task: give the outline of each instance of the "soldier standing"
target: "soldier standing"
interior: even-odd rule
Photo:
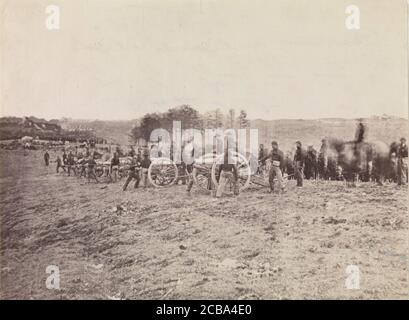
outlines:
[[[355,136],[356,143],[362,143],[365,137],[365,133],[366,129],[364,123],[363,125],[362,119],[359,119],[359,121],[357,125],[356,134],[356,138]]]
[[[63,164],[65,167],[68,163],[66,151],[64,149],[62,157]]]
[[[315,149],[314,149],[312,145],[309,145],[308,147],[306,156],[305,161],[305,175],[306,179],[312,179],[310,178],[316,179],[317,177],[317,153]]]
[[[48,152],[48,150],[46,150],[44,156],[45,165],[48,166],[49,166],[49,162],[50,156]]]
[[[284,184],[282,173],[283,168],[284,164],[284,157],[282,151],[278,149],[278,144],[276,141],[272,141],[271,146],[272,144],[272,149],[270,153],[259,161],[262,162],[270,158],[271,162],[270,170],[269,171],[269,176],[270,192],[271,194],[274,190],[274,178],[277,177],[278,186],[279,190],[278,191],[282,190],[283,192],[285,188],[284,188],[283,182]]]
[[[90,179],[92,178],[98,183],[99,181],[96,175],[95,168],[97,163],[96,163],[95,159],[95,155],[93,155],[89,157],[87,161],[87,173],[88,183],[90,183]]]
[[[408,168],[407,164],[408,154],[408,148],[406,144],[406,140],[405,138],[401,138],[400,142],[401,142],[397,150],[397,181],[398,185],[406,185],[407,181]]]
[[[300,141],[296,141],[296,151],[294,157],[294,161],[295,177],[297,181],[297,187],[302,187],[303,185],[303,173],[305,158],[304,152],[302,149],[302,145]]]
[[[58,155],[57,154],[56,164],[57,162],[56,172],[59,173],[59,169],[62,168],[65,173],[65,168],[62,164],[62,160],[60,156]]]
[[[110,175],[110,180],[116,182],[119,168],[120,164],[120,160],[119,155],[117,152],[114,152],[113,157],[111,160],[110,166],[110,170],[109,177]],[[135,152],[133,156],[137,155],[136,154],[136,152]],[[111,177],[114,176],[114,179]]]
[[[144,187],[145,188],[147,187],[148,183],[148,171],[151,164],[151,160],[149,159],[149,155],[146,151],[143,155],[143,159],[141,161],[142,179]]]
[[[232,182],[234,195],[238,195],[237,181],[238,179],[237,168],[235,164],[228,163],[228,150],[224,155],[224,160],[222,164],[221,164],[219,168],[219,172],[218,177],[219,175],[218,187],[216,192],[216,196],[217,198],[221,197],[226,186],[228,182]]]
[[[71,173],[71,169],[73,169],[74,173],[75,176],[76,174],[75,161],[74,156],[71,151],[70,151],[67,157],[68,173],[68,175],[69,177]]]

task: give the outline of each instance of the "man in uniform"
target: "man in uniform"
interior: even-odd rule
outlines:
[[[355,136],[356,143],[362,143],[365,137],[365,133],[366,129],[364,123],[363,125],[362,119],[359,119],[359,121],[357,125],[356,134],[356,138]]]
[[[96,175],[95,168],[97,164],[95,160],[95,156],[93,153],[92,155],[88,157],[87,164],[87,173],[88,183],[90,183],[90,179],[92,178],[98,183],[99,181]]]
[[[123,187],[123,191],[126,191],[126,189],[129,183],[134,179],[136,180],[135,183],[134,188],[138,188],[140,180],[140,176],[141,160],[139,155],[135,155],[132,159],[130,165],[127,179]]]
[[[67,157],[68,174],[69,177],[71,174],[71,168],[74,172],[74,175],[76,175],[75,161],[74,156],[70,150],[69,153]]]
[[[44,156],[45,165],[48,166],[49,166],[49,162],[50,156],[48,152],[48,150],[46,150]]]
[[[150,161],[148,152],[144,152],[143,155],[143,157],[140,163],[141,164],[142,176],[142,180],[144,188],[146,188],[148,185],[148,171],[151,164],[151,159]]]
[[[218,187],[216,193],[216,197],[218,198],[222,196],[224,190],[226,185],[230,182],[233,184],[233,189],[234,195],[238,195],[238,189],[237,185],[238,177],[237,168],[235,164],[229,163],[228,158],[229,158],[228,154],[228,150],[224,154],[224,159],[223,163],[219,166],[219,170],[218,175],[219,176]]]
[[[65,167],[68,163],[67,155],[65,150],[64,149],[62,157],[63,164]]]
[[[406,185],[407,181],[408,168],[407,164],[408,154],[408,148],[406,144],[406,140],[405,138],[401,138],[400,142],[401,142],[397,149],[397,181],[398,185]]]
[[[318,159],[318,163],[320,179],[321,178],[325,179],[323,180],[328,180],[329,176],[328,163],[328,151],[329,147],[327,139],[322,139],[322,143],[320,149]]]
[[[294,157],[294,163],[295,177],[297,181],[297,187],[302,187],[303,185],[303,172],[304,168],[305,158],[304,150],[302,149],[302,145],[300,141],[296,141],[296,149]]]
[[[110,180],[116,182],[119,168],[120,164],[120,161],[119,154],[116,152],[115,151],[111,160],[109,174]],[[136,155],[136,152],[134,152],[133,157]],[[114,176],[114,179],[111,177]],[[115,175],[114,173],[115,171]]]
[[[87,159],[80,155],[77,161],[77,167],[78,171],[77,174],[79,171],[78,177],[81,178],[82,176],[86,177],[87,175]]]
[[[305,161],[305,175],[306,179],[316,179],[317,177],[317,153],[315,149],[314,149],[312,145],[308,145]]]
[[[59,173],[59,169],[62,168],[65,173],[65,167],[63,166],[61,157],[58,155],[57,154],[56,165],[57,163],[56,172]]]
[[[265,161],[261,161],[265,156],[264,145],[262,144],[259,145],[258,156],[258,161],[260,161],[260,163],[257,169],[256,174],[261,174],[264,169],[265,165]]]
[[[270,153],[259,161],[262,162],[270,158],[271,162],[270,170],[269,171],[269,175],[270,192],[271,194],[274,190],[274,179],[276,176],[278,185],[278,191],[280,190],[284,191],[283,179],[282,172],[284,164],[284,156],[281,150],[278,149],[278,144],[276,141],[272,141],[271,146],[272,144],[272,149]]]

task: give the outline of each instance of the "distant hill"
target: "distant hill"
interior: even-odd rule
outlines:
[[[301,140],[304,145],[311,144],[318,148],[323,137],[335,137],[346,140],[350,140],[354,139],[356,124],[356,119],[326,118],[327,119],[305,120],[284,119],[278,120],[266,120],[258,119],[250,121],[250,127],[259,129],[259,142],[269,146],[272,140],[277,140],[283,149],[289,149],[293,147],[295,141]],[[113,142],[123,145],[131,144],[129,137],[130,130],[137,122],[137,120],[121,121],[89,121],[65,119],[59,121],[63,128],[73,128],[77,127],[92,128],[98,136]],[[403,136],[408,137],[408,121],[407,119],[382,116],[363,119],[367,127],[367,140],[372,141],[379,140],[388,143],[397,140]]]
[[[320,145],[323,137],[335,137],[346,140],[350,140],[354,139],[356,123],[356,119],[326,118],[328,119],[304,120],[285,119],[277,120],[268,120],[258,119],[250,121],[250,127],[259,129],[259,142],[269,146],[272,140],[278,140],[280,147],[284,150],[291,149],[294,145],[294,141],[301,140],[305,146],[312,143],[317,149]],[[116,121],[86,120],[79,120],[63,118],[58,121],[58,125],[64,130],[81,130],[85,131],[90,130],[95,136],[105,139],[110,143],[116,143],[122,145],[128,145],[132,144],[129,135],[131,130],[138,120]],[[367,127],[367,140],[372,141],[379,140],[388,143],[398,140],[401,136],[408,137],[409,132],[407,119],[382,116],[363,119]],[[0,118],[0,138],[1,136],[1,128],[7,126],[6,122],[17,123],[21,123],[22,118],[9,117],[7,118]],[[57,124],[56,119],[48,123]]]

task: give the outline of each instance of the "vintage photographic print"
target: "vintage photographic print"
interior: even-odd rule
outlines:
[[[408,182],[408,1],[399,0],[0,0],[0,299],[5,300],[163,300],[154,311],[158,315],[224,314],[251,315],[251,304],[209,305],[197,310],[166,305],[166,300],[326,300],[409,299],[408,264],[409,243]]]

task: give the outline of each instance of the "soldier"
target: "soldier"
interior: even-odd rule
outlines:
[[[46,150],[44,156],[45,165],[48,166],[49,166],[49,162],[50,156],[48,152],[48,150]]]
[[[363,142],[365,135],[366,128],[362,121],[362,119],[359,119],[357,126],[356,132],[356,136],[355,139],[356,143],[360,143]]]
[[[123,187],[123,191],[126,191],[126,189],[129,183],[134,179],[136,180],[135,183],[134,188],[138,188],[140,180],[140,176],[141,160],[139,155],[136,155],[132,158],[128,173],[128,176],[126,181]]]
[[[68,176],[72,175],[71,174],[71,169],[73,169],[74,173],[75,176],[76,174],[75,161],[74,156],[71,151],[70,151],[67,157],[68,172]]]
[[[287,175],[287,179],[289,180],[294,179],[294,166],[292,153],[288,151],[285,155],[283,169],[283,174],[286,173]]]
[[[275,175],[277,177],[278,187],[279,188],[278,193],[280,189],[284,191],[283,179],[282,172],[284,164],[284,157],[282,151],[278,149],[278,144],[276,141],[272,141],[271,146],[272,144],[272,148],[271,152],[260,160],[261,162],[266,160],[270,157],[271,163],[269,174],[270,193],[274,192],[274,179]]]
[[[327,180],[329,179],[328,160],[328,152],[329,148],[327,139],[322,139],[322,142],[318,158],[318,162],[319,172],[320,178],[324,178],[322,179]]]
[[[238,179],[237,168],[235,164],[229,164],[228,161],[228,150],[224,155],[224,159],[223,163],[219,166],[219,172],[218,177],[219,175],[218,187],[216,192],[216,196],[217,198],[221,197],[226,186],[228,182],[231,182],[233,185],[234,196],[238,194],[237,181]]]
[[[147,187],[148,183],[148,171],[151,164],[151,160],[149,158],[149,154],[146,152],[143,153],[143,158],[141,161],[142,180],[145,189]]]
[[[195,151],[193,141],[193,136],[187,138],[186,144],[183,147],[183,159],[187,161],[186,166],[186,170],[188,177],[187,187],[186,191],[189,193],[191,190],[193,186],[194,182],[194,176],[197,175],[197,170],[194,166],[195,159],[194,161]]]
[[[63,166],[61,157],[57,155],[56,164],[57,162],[56,171],[58,173],[59,173],[59,169],[62,168],[65,173],[65,167]]]
[[[87,173],[88,183],[90,183],[90,179],[93,178],[98,183],[99,181],[96,175],[95,168],[97,164],[95,160],[95,155],[91,155],[88,159],[86,164],[87,168]]]
[[[86,177],[87,175],[87,159],[83,157],[82,157],[77,160],[77,168],[79,171],[79,175],[77,171],[77,173],[79,178],[83,177],[82,176]]]
[[[258,156],[258,160],[260,160],[264,158],[265,154],[264,149],[264,145],[262,144],[259,145]]]
[[[116,182],[119,168],[120,164],[119,154],[116,152],[114,152],[113,157],[111,160],[110,167],[110,176],[109,174],[111,181],[112,181]],[[137,155],[136,154],[136,152],[135,152],[133,156]],[[114,179],[111,177],[114,176]]]
[[[397,184],[400,185],[406,185],[407,181],[408,168],[407,164],[408,154],[408,148],[406,144],[406,139],[401,137],[400,142],[401,142],[397,150]]]
[[[310,178],[316,179],[317,177],[317,153],[315,149],[314,149],[312,145],[309,145],[308,147],[306,156],[305,161],[305,175],[306,179],[312,179]]]
[[[62,157],[63,164],[65,167],[68,163],[67,155],[65,150],[64,149]]]
[[[304,150],[302,149],[302,145],[300,141],[296,141],[296,151],[294,157],[294,163],[295,177],[297,181],[297,187],[302,187],[303,185],[303,172],[305,160]]]
[[[262,173],[265,167],[265,161],[261,161],[264,157],[265,156],[264,145],[262,144],[259,145],[258,155],[258,159],[260,162],[260,164],[257,168],[256,174],[258,174]]]

